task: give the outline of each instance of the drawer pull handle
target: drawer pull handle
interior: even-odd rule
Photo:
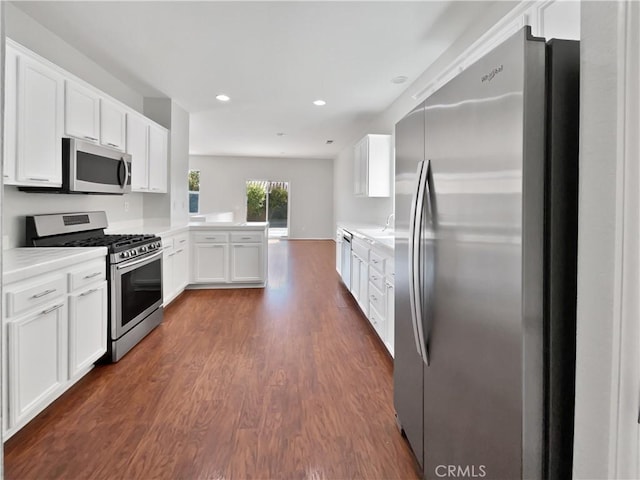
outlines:
[[[62,307],[65,304],[57,304],[59,305],[54,305],[54,306],[48,309],[41,311],[40,315],[45,315],[54,311]]]
[[[86,136],[85,134],[84,138],[89,140],[96,141],[99,139],[91,136]]]
[[[378,279],[378,277],[374,275],[372,275],[371,278],[372,280],[377,281]]]
[[[109,143],[108,141],[107,145],[110,146],[117,148],[120,146],[118,145],[113,143]]]
[[[242,240],[251,240],[252,237],[241,237]]]
[[[101,275],[102,272],[95,272],[95,273],[88,275],[84,276],[83,279],[88,279],[93,278],[97,276]]]
[[[56,291],[56,289],[50,289],[46,290],[37,294],[32,295],[31,298],[34,299],[40,298],[45,296]]]
[[[169,254],[168,257],[171,257],[175,255],[176,253],[177,252],[173,252]]]
[[[376,260],[372,260],[373,263],[376,264],[379,262]]]
[[[185,249],[180,249],[175,252],[176,254],[179,253],[183,252],[184,250]]]
[[[87,291],[80,294],[79,296],[85,296],[95,292],[98,291],[98,288],[94,288],[92,289]]]
[[[181,244],[186,242],[186,239],[183,239],[178,242],[181,243]]]
[[[28,177],[28,180],[42,182],[46,182],[50,180],[46,178],[34,177]]]
[[[219,238],[217,237],[205,237],[206,240],[216,240]]]
[[[374,301],[377,301],[378,300],[376,296],[375,295],[371,295],[371,299]]]

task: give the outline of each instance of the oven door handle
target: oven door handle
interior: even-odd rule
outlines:
[[[116,266],[117,270],[120,270],[131,267],[141,264],[146,263],[148,263],[153,260],[162,256],[162,251],[158,251],[160,252],[154,253],[154,254],[132,262],[129,262],[125,264],[118,265]]]

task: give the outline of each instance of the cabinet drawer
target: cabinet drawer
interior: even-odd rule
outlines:
[[[386,258],[374,251],[370,251],[370,266],[372,267],[380,273],[384,275],[385,269]]]
[[[193,238],[196,243],[228,243],[228,232],[195,232]]]
[[[72,292],[89,284],[104,280],[106,279],[106,261],[100,261],[98,262],[93,262],[90,264],[79,269],[75,269],[68,274],[69,287],[69,291]]]
[[[174,245],[174,237],[162,237],[162,242],[163,250],[169,250],[173,249]]]
[[[386,318],[378,312],[376,308],[371,304],[368,318],[379,336],[383,341],[386,341],[387,334],[386,329]]]
[[[366,262],[368,263],[369,259],[369,248],[367,244],[363,241],[359,239],[354,237],[352,241],[352,250],[360,257]]]
[[[55,298],[61,296],[66,293],[66,287],[64,275],[60,274],[55,276],[51,276],[40,282],[34,282],[30,281],[21,285],[11,286],[7,288],[7,318],[29,309],[51,301]]]
[[[381,273],[377,271],[372,268],[372,269],[369,270],[369,282],[375,286],[378,290],[383,291],[384,289],[384,277]]]
[[[369,300],[370,306],[374,308],[380,312],[385,312],[385,297],[383,293],[377,288],[374,285],[370,284],[369,295]]]
[[[245,243],[250,242],[248,243],[262,242],[264,238],[264,234],[261,232],[232,232],[231,235],[231,243]]]
[[[188,238],[188,233],[183,233],[185,234],[181,234],[174,237],[174,242],[173,244],[174,248],[179,249],[183,248],[187,246]]]

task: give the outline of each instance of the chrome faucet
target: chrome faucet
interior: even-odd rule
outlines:
[[[386,223],[382,231],[384,231],[388,229],[390,227],[391,223],[391,218],[394,217],[395,217],[395,213],[392,212],[387,218]]]

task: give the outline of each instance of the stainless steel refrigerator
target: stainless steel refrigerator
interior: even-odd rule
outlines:
[[[427,478],[564,479],[571,478],[575,361],[575,308],[576,286],[579,76],[579,43],[533,38],[527,26],[444,85],[396,125],[396,251],[394,398],[397,420]]]

